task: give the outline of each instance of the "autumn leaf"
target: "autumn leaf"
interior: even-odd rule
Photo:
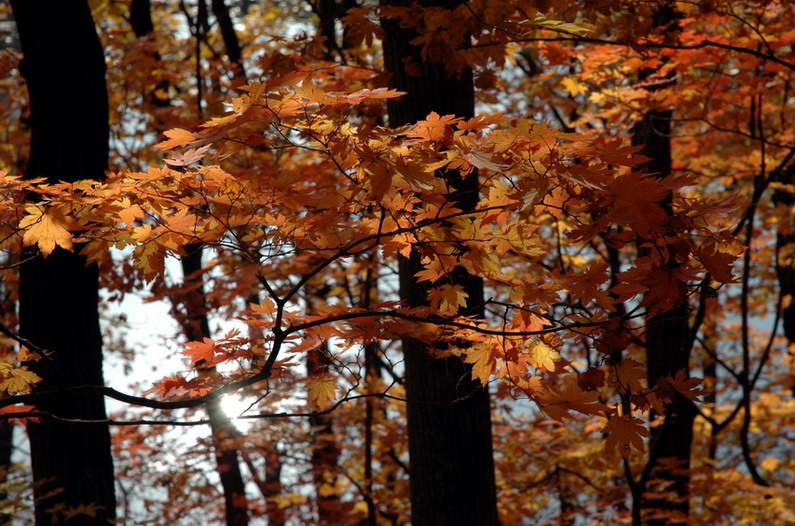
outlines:
[[[211,364],[214,360],[217,347],[215,341],[209,338],[205,337],[202,342],[194,341],[188,343],[182,353],[182,354],[191,357],[191,363],[204,362]]]
[[[169,139],[156,144],[155,147],[164,150],[169,150],[179,146],[183,146],[195,140],[197,136],[187,130],[175,128],[165,131],[164,133]]]
[[[323,375],[310,379],[307,383],[308,390],[307,401],[311,404],[316,405],[319,409],[324,410],[330,408],[336,398],[336,383],[333,377],[329,375]]]
[[[32,386],[41,381],[41,377],[29,370],[26,366],[16,367],[4,362],[0,362],[0,393],[5,392],[11,395],[22,394],[29,394],[32,390]]]
[[[637,394],[643,391],[644,387],[643,383],[646,377],[646,369],[643,364],[631,358],[624,357],[619,363],[610,367],[611,383],[617,386],[617,387],[622,394],[632,393]]]
[[[408,137],[437,142],[442,142],[452,138],[452,131],[451,126],[461,120],[453,115],[440,116],[435,112],[431,112],[424,120],[418,121],[411,131],[407,135]]]
[[[495,354],[493,350],[493,346],[486,343],[477,343],[468,351],[464,361],[473,365],[471,375],[473,379],[477,379],[485,386],[496,367]]]
[[[711,276],[722,283],[734,283],[738,281],[733,274],[733,266],[739,255],[736,250],[730,250],[722,249],[714,242],[709,241],[700,246],[695,255],[704,266]]]
[[[36,410],[35,406],[31,405],[19,404],[17,405],[7,406],[0,409],[0,415],[10,415],[11,418],[7,417],[2,420],[15,420],[23,422],[27,421],[40,422],[40,418],[36,417],[13,417],[12,415],[20,413],[28,413]]]
[[[670,385],[673,388],[682,395],[690,400],[696,402],[700,401],[699,397],[705,394],[706,391],[701,388],[702,379],[693,377],[687,377],[687,372],[683,369],[678,371],[673,377],[668,377],[667,381]]]
[[[20,229],[26,229],[23,238],[23,245],[37,244],[42,254],[46,257],[55,249],[56,245],[66,250],[71,251],[73,247],[72,236],[69,230],[75,228],[74,221],[59,208],[48,208],[38,205],[31,205],[26,207],[26,215],[19,223]]]
[[[541,342],[531,343],[529,344],[530,346],[528,360],[533,367],[542,371],[555,371],[555,362],[560,359],[560,355],[556,350],[545,343]]]
[[[605,450],[609,452],[617,451],[626,458],[629,458],[632,446],[639,451],[643,452],[645,447],[643,437],[649,438],[650,434],[643,421],[630,415],[629,414],[610,417],[602,431],[608,435],[605,444]]]
[[[466,300],[469,296],[465,291],[463,285],[457,285],[445,284],[428,291],[428,297],[432,308],[444,313],[456,313],[460,307],[466,307]]]
[[[313,83],[311,79],[307,77],[300,86],[294,88],[297,94],[302,97],[311,101],[326,105],[334,104],[336,101],[335,97],[330,96],[320,87]]]

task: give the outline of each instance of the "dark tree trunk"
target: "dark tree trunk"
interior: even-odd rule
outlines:
[[[471,379],[469,367],[456,358],[434,359],[426,345],[408,337],[404,343],[408,424],[411,480],[412,523],[416,526],[476,524],[486,526],[498,523],[492,447],[489,394],[479,383]],[[469,69],[456,76],[448,75],[443,64],[422,62],[418,48],[409,43],[417,36],[414,30],[402,28],[394,21],[384,21],[384,52],[386,68],[391,75],[391,86],[408,94],[402,98],[388,101],[389,125],[397,126],[423,119],[431,112],[468,117],[474,114],[474,93],[472,73]],[[419,251],[413,250],[409,258],[399,260],[400,296],[407,304],[413,306],[426,304],[427,283],[418,284],[413,276],[422,268]],[[478,203],[478,180],[476,172],[463,177],[457,173],[445,173],[445,177],[454,191],[450,197],[461,210],[472,210]],[[481,279],[469,275],[459,267],[453,273],[453,281],[463,286],[468,295],[468,308],[483,309],[483,287]],[[458,0],[424,0],[420,5],[452,8],[459,4]],[[419,66],[421,73],[416,76],[408,75],[404,60],[408,58]],[[409,5],[408,1],[382,1],[390,5]]]
[[[691,447],[693,439],[693,425],[696,414],[694,403],[676,392],[673,399],[666,407],[661,423],[652,427],[649,458],[650,476],[644,489],[650,492],[641,499],[641,516],[646,519],[648,525],[670,524],[673,519],[686,521],[689,513]],[[646,322],[647,378],[650,387],[655,386],[661,378],[675,375],[681,371],[689,376],[689,360],[692,349],[689,322],[689,306],[685,284],[681,284],[673,307],[648,318]],[[635,127],[632,144],[644,145],[640,153],[651,159],[642,166],[645,172],[658,178],[668,177],[672,174],[671,134],[672,110],[649,110]],[[654,16],[653,24],[668,41],[673,41],[678,30],[677,23],[681,15],[672,4],[665,2],[660,4]],[[671,255],[665,265],[667,269],[674,270],[679,264]],[[672,216],[670,195],[661,205]],[[653,70],[643,70],[640,75],[643,80],[652,74]],[[657,416],[653,411],[651,417]]]
[[[246,75],[244,66],[242,62],[242,51],[237,34],[234,28],[234,24],[231,18],[228,8],[223,0],[212,0],[211,7],[213,13],[219,26],[227,57],[234,68],[235,77],[244,83]]]
[[[130,23],[136,36],[140,38],[150,34],[154,31],[153,21],[151,15],[151,7],[150,0],[132,0],[130,4],[129,15]]]
[[[243,480],[237,451],[229,445],[237,431],[222,410],[218,400],[213,400],[206,405],[212,433],[216,460],[216,467],[223,489],[227,525],[244,526],[248,524],[248,505],[245,494],[245,484]],[[186,319],[182,320],[183,331],[189,341],[198,341],[211,336],[206,313],[207,312],[203,284],[195,280],[201,280],[203,248],[199,243],[185,248],[187,253],[181,260],[186,285],[189,289],[183,299]],[[130,20],[135,35],[140,38],[149,35],[154,29],[152,21],[150,0],[133,0],[130,6]],[[222,0],[213,0],[213,10],[217,9],[216,16],[224,29],[224,23],[228,23],[234,37],[235,60],[240,61],[240,49],[225,6]],[[168,106],[171,101],[158,99],[153,93],[152,99],[157,106]],[[167,89],[168,85],[165,81],[158,88]],[[202,10],[200,5],[199,12],[206,16],[206,9]],[[226,12],[225,22],[219,19]],[[227,44],[227,36],[224,32],[224,40]],[[159,55],[155,53],[155,58],[159,60]]]
[[[333,420],[331,414],[318,414],[309,417],[311,455],[310,459],[313,481],[315,487],[318,512],[318,526],[333,526],[340,523],[342,519],[342,505],[336,486],[340,448],[333,427]],[[326,341],[320,347],[310,351],[307,355],[306,365],[308,378],[320,376],[326,373],[331,362]]]
[[[783,330],[788,343],[787,351],[789,356],[791,376],[793,381],[790,387],[794,397],[795,395],[795,226],[791,220],[778,224],[776,250],[776,268],[781,297],[785,299],[782,314]],[[775,190],[773,197],[774,203],[789,210],[795,207],[795,199],[791,193],[781,190]],[[795,164],[792,164],[783,171],[779,180],[785,184],[793,184],[795,180]],[[790,217],[788,213],[785,217]]]
[[[669,524],[671,515],[686,517],[689,511],[689,472],[695,410],[692,401],[676,393],[672,402],[667,405],[662,424],[652,427],[652,433],[649,462],[653,465],[648,488],[657,496],[644,498],[642,505],[644,516],[648,517],[648,525]],[[683,284],[674,307],[648,319],[646,331],[648,386],[655,386],[661,378],[674,375],[680,371],[689,372],[688,363],[691,351],[691,343],[688,317],[689,309],[686,292]],[[644,145],[640,153],[651,158],[643,167],[646,172],[661,178],[671,175],[671,149],[670,138],[672,113],[668,111],[649,111],[636,127],[632,142]],[[670,260],[666,265],[672,268],[679,264]],[[663,203],[665,208],[670,212],[670,203]]]
[[[6,490],[6,485],[11,468],[11,459],[13,452],[14,424],[9,421],[0,422],[0,503],[8,498],[8,494]],[[6,510],[0,510],[0,524],[11,524],[12,516]]]
[[[25,178],[45,177],[50,182],[103,178],[107,167],[109,130],[104,57],[87,2],[82,0],[58,1],[13,0],[11,4],[18,28],[24,57],[20,67],[28,85],[31,109],[31,149]],[[20,334],[52,354],[30,365],[43,379],[37,390],[54,390],[85,385],[102,385],[102,347],[98,314],[98,270],[81,256],[58,249],[47,258],[33,257],[20,267]],[[81,524],[106,524],[116,516],[113,466],[108,426],[72,424],[45,419],[40,423],[28,423],[35,490],[36,524],[49,525],[62,519],[47,511],[60,502],[68,507],[94,504],[98,510],[95,518],[81,517]],[[62,417],[99,420],[106,419],[104,400],[100,394],[84,392],[59,395],[39,402],[37,409]]]
[[[221,407],[219,399],[213,399],[206,404],[212,435],[216,461],[216,467],[222,486],[225,504],[227,526],[246,526],[249,520],[245,486],[241,473],[237,450],[232,445],[237,432],[230,420]],[[186,317],[182,324],[185,335],[191,341],[200,341],[211,336],[208,320],[204,289],[202,282],[202,245],[185,246],[186,255],[181,258],[185,286],[187,290],[184,296],[184,305]],[[201,370],[200,374],[213,373],[214,367]]]

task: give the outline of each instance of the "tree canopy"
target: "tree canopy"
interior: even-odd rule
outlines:
[[[560,524],[794,524],[795,432],[795,127],[795,8],[786,1],[735,2],[499,0],[397,2],[196,0],[177,2],[88,2],[107,66],[109,168],[102,176],[78,149],[97,98],[76,90],[81,77],[56,60],[46,81],[68,118],[50,120],[49,135],[70,148],[35,145],[38,112],[20,11],[14,6],[22,48],[10,24],[0,54],[0,135],[0,347],[0,420],[30,430],[34,459],[36,426],[61,423],[100,434],[110,426],[118,508],[114,514],[130,524],[445,524],[452,519],[422,501],[429,488],[444,486],[434,506],[482,513],[480,522]],[[99,275],[105,364],[182,363],[166,376],[70,376],[68,364],[94,356],[25,329],[31,323],[58,326],[47,312],[70,312],[68,303],[36,312],[24,301],[25,266],[49,261],[63,283],[78,271],[53,262],[70,254]],[[32,491],[44,483],[0,443],[2,513],[32,518]],[[126,321],[131,295],[168,307],[175,329],[161,346],[142,348]],[[103,518],[99,501],[72,502],[35,514],[63,522]],[[110,415],[69,411],[68,398],[115,401]],[[56,168],[30,168],[37,158],[52,161]],[[241,404],[234,414],[219,409],[236,400]]]

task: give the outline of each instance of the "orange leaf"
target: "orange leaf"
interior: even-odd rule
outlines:
[[[176,147],[185,145],[196,139],[196,136],[192,133],[186,130],[175,128],[165,131],[164,133],[169,139],[156,144],[155,147],[165,151]]]
[[[453,115],[440,116],[435,112],[431,112],[425,120],[417,122],[412,131],[406,135],[409,137],[431,141],[441,141],[452,138],[452,132],[451,125],[461,120]]]
[[[35,406],[22,404],[17,405],[9,406],[0,409],[0,414],[6,414],[11,415],[21,413],[26,413],[35,411]],[[29,421],[40,423],[40,419],[36,417],[28,417],[16,418],[13,417],[2,420],[18,420],[22,422]]]
[[[203,361],[210,363],[214,360],[216,348],[216,345],[214,340],[205,337],[202,342],[195,341],[187,343],[186,349],[182,351],[182,354],[190,357],[192,363],[195,363]]]

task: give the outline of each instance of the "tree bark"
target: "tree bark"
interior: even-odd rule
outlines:
[[[479,383],[471,379],[470,368],[457,358],[436,359],[432,357],[427,346],[418,340],[407,338],[403,340],[405,364],[411,483],[412,522],[415,526],[476,524],[486,526],[498,523],[492,447],[489,394]],[[410,44],[417,34],[415,30],[400,27],[396,21],[383,20],[385,69],[391,74],[391,86],[408,94],[399,100],[392,99],[388,102],[389,124],[394,127],[423,119],[431,112],[468,117],[474,114],[474,90],[471,70],[465,70],[457,76],[447,74],[444,64],[423,62],[417,47]],[[417,283],[414,276],[422,267],[419,250],[414,249],[409,257],[399,259],[400,296],[410,306],[426,305],[429,285]],[[477,174],[445,173],[452,190],[450,197],[461,210],[473,210],[479,201]],[[468,295],[467,309],[483,309],[483,285],[480,278],[469,275],[460,267],[453,272],[452,282],[463,286]],[[419,1],[421,7],[437,6],[450,9],[460,4],[458,0]],[[409,59],[420,67],[420,75],[412,76],[406,71],[404,59]],[[408,0],[382,0],[382,4],[408,6]]]
[[[655,497],[644,497],[642,502],[643,516],[648,517],[648,525],[669,524],[673,514],[685,519],[689,512],[689,491],[691,446],[693,438],[693,425],[696,413],[692,402],[676,392],[672,402],[667,405],[662,423],[651,428],[650,461],[652,468],[648,489],[654,493]],[[689,307],[686,291],[683,283],[678,292],[678,298],[672,308],[649,318],[646,323],[647,375],[649,387],[655,386],[661,378],[674,375],[682,370],[689,375],[689,359],[691,351],[691,343],[689,323]],[[659,178],[671,175],[672,168],[670,136],[672,111],[648,111],[634,129],[633,144],[644,145],[640,153],[652,159],[643,165],[644,171]],[[666,30],[676,19],[676,13],[673,7],[664,6],[658,11],[656,24]],[[671,270],[680,264],[671,259],[665,263]],[[670,202],[664,202],[663,206],[671,215]]]
[[[776,269],[780,290],[780,294],[783,300],[782,313],[783,331],[788,343],[787,350],[789,359],[791,380],[790,387],[793,396],[795,396],[795,227],[790,219],[779,223],[777,231],[776,248]],[[776,190],[773,195],[773,200],[776,205],[791,210],[795,205],[795,197],[790,193],[780,190]],[[782,173],[779,179],[782,183],[791,184],[795,183],[795,164],[791,164]],[[790,214],[783,216],[789,218]]]
[[[237,451],[232,444],[237,435],[237,431],[221,407],[219,399],[213,399],[206,404],[212,434],[216,463],[216,469],[221,482],[225,504],[227,526],[246,526],[249,521],[247,500]],[[198,244],[185,246],[186,254],[181,260],[184,277],[184,284],[187,288],[184,297],[185,318],[182,324],[185,335],[191,341],[200,341],[211,336],[208,320],[204,289],[202,281],[202,246]],[[214,367],[201,370],[199,374],[208,374],[215,371]]]
[[[31,150],[25,178],[45,177],[50,182],[103,178],[107,168],[109,129],[104,57],[87,2],[81,0],[57,1],[11,0],[24,56],[20,69],[27,82],[30,99]],[[102,346],[98,313],[98,268],[94,265],[86,266],[85,258],[57,248],[47,259],[31,253],[20,269],[20,335],[50,352],[50,357],[31,363],[31,369],[43,378],[37,390],[58,390],[80,385],[102,385]],[[71,509],[80,505],[96,505],[96,517],[80,516],[81,524],[107,524],[117,516],[109,426],[74,424],[45,419],[40,423],[28,423],[34,481],[36,524],[51,525],[65,520],[54,510],[59,504]],[[99,420],[106,419],[104,401],[100,393],[82,392],[78,394],[65,394],[42,400],[36,409],[62,417]]]
[[[235,79],[245,84],[246,74],[242,59],[242,51],[236,31],[227,6],[223,0],[212,0],[211,7],[213,13],[219,26],[227,57],[233,67]]]

